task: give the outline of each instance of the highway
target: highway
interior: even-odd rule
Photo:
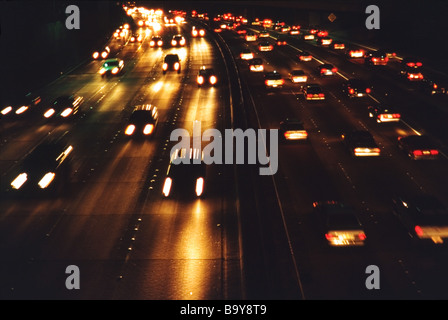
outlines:
[[[102,60],[92,60],[44,87],[39,93],[42,98],[41,106],[48,106],[58,96],[75,93],[84,97],[81,115],[70,121],[48,121],[39,110],[26,119],[1,118],[0,174],[3,191],[0,206],[0,297],[4,299],[199,300],[446,299],[448,256],[446,245],[422,245],[410,237],[392,212],[392,196],[397,193],[412,194],[428,193],[437,197],[448,207],[447,193],[446,104],[448,96],[430,96],[418,91],[398,75],[401,61],[390,61],[388,66],[368,66],[333,49],[290,37],[286,46],[274,45],[279,33],[273,31],[268,39],[274,46],[273,51],[259,52],[257,42],[248,42],[233,30],[214,31],[215,23],[188,16],[185,22],[164,26],[158,33],[166,40],[163,47],[155,48],[148,45],[154,29],[141,27],[142,43],[132,43],[125,39],[111,39],[111,56],[124,60],[123,74],[106,78],[98,74]],[[280,140],[278,150],[278,171],[273,175],[259,175],[259,164],[211,164],[206,167],[205,194],[199,198],[183,195],[163,196],[162,190],[173,144],[169,134],[178,127],[193,132],[193,121],[200,121],[202,131],[209,129],[280,129],[280,122],[288,118],[299,118],[308,132],[308,141],[286,143]],[[74,148],[70,176],[61,195],[12,196],[6,191],[14,177],[14,170],[23,158],[46,138],[64,136]],[[341,201],[354,207],[364,228],[367,243],[361,247],[329,247],[312,207],[315,201]],[[154,135],[147,139],[132,139],[123,134],[133,106],[152,103],[159,111],[159,123]],[[440,159],[414,161],[398,148],[398,136],[428,133],[440,146]],[[353,157],[343,143],[341,135],[355,129],[370,131],[381,150],[380,157]],[[262,72],[252,72],[239,54],[244,47],[263,60],[265,71],[279,71],[285,80],[283,87],[267,91]],[[326,99],[321,101],[306,101],[299,86],[287,78],[292,69],[304,70],[310,83],[318,83],[323,89]],[[372,94],[362,98],[349,98],[341,90],[343,82],[352,77],[366,79],[372,86]],[[389,104],[403,116],[399,123],[379,123],[369,117],[367,107]],[[218,85],[197,87],[196,77],[201,66],[213,67],[218,77]],[[80,290],[66,289],[66,268],[75,264],[80,270]],[[182,73],[162,71],[163,57],[169,53],[179,54]],[[366,267],[376,265],[380,272],[380,290],[366,289]],[[338,75],[319,76],[315,70],[321,63],[330,63],[338,68]],[[169,42],[173,34],[182,34],[186,39],[186,46],[172,47]],[[296,56],[303,51],[311,52],[314,60],[302,63]],[[192,37],[192,26],[206,29],[205,37]],[[259,33],[260,27],[247,25],[246,29]]]

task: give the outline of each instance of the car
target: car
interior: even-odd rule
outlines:
[[[331,247],[356,247],[365,246],[367,237],[363,225],[362,225],[354,208],[340,201],[330,200],[326,201],[319,201],[313,202],[313,213],[316,217],[319,224],[322,235],[322,239]]]
[[[13,101],[9,101],[2,106],[0,112],[0,119],[10,119],[15,120],[20,119],[32,114],[37,111],[38,105],[42,102],[41,96],[30,93],[18,99],[13,99]]]
[[[68,119],[80,114],[81,108],[84,102],[84,97],[76,94],[70,95],[63,95],[56,98],[51,105],[44,109],[43,116],[47,119],[52,119],[57,118]]]
[[[281,88],[284,84],[284,80],[281,74],[274,70],[275,71],[270,72],[266,72],[264,76],[265,81],[265,87],[268,88]]]
[[[343,93],[344,93],[349,97],[351,98],[356,97],[364,97],[370,94],[372,89],[371,88],[364,80],[357,78],[352,78],[343,83],[342,88]]]
[[[432,141],[428,136],[424,135],[419,135],[415,134],[415,135],[402,136],[398,137],[398,148],[401,150],[413,160],[435,160],[439,158],[440,153],[439,149]]]
[[[285,141],[307,140],[308,136],[308,134],[304,127],[303,122],[302,122],[295,118],[287,118],[281,122],[280,123],[280,127],[279,131],[281,139]]]
[[[165,55],[163,64],[162,66],[163,74],[166,74],[168,70],[169,71],[177,71],[178,74],[182,73],[181,72],[181,66],[180,59],[178,55],[179,54],[169,54]]]
[[[381,150],[378,146],[372,135],[369,131],[363,130],[355,130],[342,134],[342,138],[344,143],[348,149],[351,154],[356,157],[376,157],[381,155]]]
[[[317,43],[322,46],[330,46],[332,44],[333,40],[332,38],[324,37],[320,38],[318,38]]]
[[[268,38],[270,35],[268,31],[261,31],[258,35],[259,38]]]
[[[311,41],[315,40],[316,37],[315,34],[310,33],[308,34],[303,34],[302,39],[303,37],[303,40],[307,41]]]
[[[278,37],[276,41],[276,45],[279,46],[284,46],[288,44],[287,37],[283,36],[279,37]]]
[[[331,76],[335,75],[338,71],[338,69],[331,64],[322,64],[317,67],[317,74],[321,76]]]
[[[204,37],[205,35],[205,29],[201,28],[200,29],[196,29],[194,26],[192,29],[192,36],[195,37]]]
[[[293,69],[289,74],[289,79],[294,83],[306,83],[308,79],[308,77],[303,70],[297,69]]]
[[[255,58],[248,61],[249,65],[249,70],[253,72],[260,72],[264,71],[264,69],[263,60],[260,58]]]
[[[315,83],[311,83],[302,87],[302,93],[305,99],[308,100],[325,100],[325,95],[320,85]]]
[[[162,193],[165,197],[169,197],[175,192],[179,194],[179,195],[200,197],[204,195],[205,187],[206,169],[206,165],[203,160],[203,154],[201,150],[193,148],[188,149],[184,148],[180,148],[175,150],[171,153],[170,162],[167,169],[165,180],[163,184]]]
[[[151,104],[144,104],[135,106],[129,119],[125,129],[124,134],[129,137],[149,137],[153,136],[157,128],[158,122],[158,112],[157,107]]]
[[[423,64],[420,59],[413,57],[405,57],[401,60],[401,64],[404,66],[411,68],[419,68],[423,66]]]
[[[388,64],[389,58],[386,52],[382,51],[374,51],[370,50],[372,51],[367,51],[364,56],[364,60],[366,65],[375,66],[384,66]]]
[[[150,41],[149,43],[150,47],[162,47],[163,45],[163,38],[160,36],[155,36],[157,35],[153,36],[152,36]]]
[[[258,50],[261,52],[265,52],[272,51],[273,49],[273,45],[270,43],[266,41],[263,41],[258,44]]]
[[[312,61],[312,57],[313,58],[311,54],[305,51],[298,54],[298,56],[299,60],[303,62],[307,62]]]
[[[422,67],[410,67],[406,65],[400,70],[400,75],[404,77],[406,80],[411,81],[422,81],[424,78]]]
[[[433,95],[443,95],[448,94],[448,84],[433,80],[426,77],[425,77],[421,80],[423,81],[418,82],[420,91],[426,94]]]
[[[171,46],[174,47],[181,47],[186,45],[186,41],[184,37],[182,35],[178,34],[179,35],[173,35],[171,42]]]
[[[122,73],[124,66],[124,62],[122,59],[116,58],[111,58],[113,59],[108,59],[104,61],[99,71],[99,74],[104,77],[105,76],[118,75]]]
[[[254,56],[252,52],[248,49],[243,49],[240,54],[240,58],[243,60],[250,60],[254,58]]]
[[[318,30],[315,34],[320,38],[324,38],[328,37],[329,33],[327,30]]]
[[[332,48],[335,50],[345,50],[345,44],[342,42],[333,42],[332,44]]]
[[[41,143],[25,156],[19,163],[8,175],[7,183],[10,185],[6,186],[4,191],[11,195],[41,195],[45,193],[55,192],[57,194],[65,188],[70,179],[72,154],[74,149],[63,136],[56,139],[47,139]]]
[[[257,36],[256,34],[252,32],[248,32],[247,34],[246,32],[245,39],[248,42],[252,42],[257,40]]]
[[[107,46],[103,47],[99,48],[101,49],[95,50],[92,54],[92,56],[94,60],[101,59],[105,59],[109,56],[110,52],[110,48]]]
[[[132,34],[129,39],[129,42],[134,43],[138,42],[142,42],[143,40],[143,36],[140,34],[136,32]]]
[[[198,70],[197,81],[198,87],[200,87],[206,84],[208,84],[214,87],[217,83],[218,78],[217,77],[216,73],[213,68],[207,68],[203,66]]]
[[[364,58],[365,56],[365,50],[361,49],[352,49],[347,51],[347,54],[349,58],[355,58],[353,59],[360,58]]]
[[[388,107],[387,107],[379,105],[377,106],[368,106],[368,109],[367,107],[369,117],[375,119],[376,123],[395,122],[399,122],[401,119],[401,114]]]
[[[392,199],[392,211],[411,238],[421,244],[428,243],[438,245],[446,243],[448,239],[448,210],[438,198],[430,194],[419,194],[417,195],[394,195]]]

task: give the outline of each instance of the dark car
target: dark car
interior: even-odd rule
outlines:
[[[350,206],[338,201],[319,201],[313,203],[314,213],[316,216],[320,229],[321,235],[321,239],[325,241],[329,245],[333,247],[360,246],[365,246],[366,236],[363,226],[359,220],[355,210]]]
[[[148,137],[153,136],[158,124],[158,112],[157,107],[151,104],[146,104],[142,105],[135,106],[133,111],[129,119],[128,123],[124,132],[126,136],[133,137]]]
[[[194,196],[198,197],[203,196],[205,188],[206,169],[206,165],[203,161],[203,155],[201,150],[192,148],[188,149],[183,148],[175,150],[172,152],[163,187],[162,192],[165,197],[167,197],[175,193],[182,196]]]
[[[411,159],[416,160],[434,160],[439,158],[439,150],[434,143],[430,140],[428,136],[422,135],[409,135],[409,136],[398,137],[398,145],[399,149],[406,153]]]
[[[178,74],[181,73],[181,66],[180,59],[178,55],[179,54],[167,54],[164,59],[163,66],[162,64],[163,74],[166,74],[167,71],[177,71]]]
[[[375,119],[377,123],[394,122],[399,122],[401,118],[401,114],[391,108],[379,105],[377,106],[368,106],[368,113],[369,117]]]
[[[389,59],[386,52],[382,51],[367,51],[364,56],[366,66],[367,65],[373,65],[377,66],[381,65],[384,66],[388,64]]]
[[[392,200],[393,212],[407,232],[408,235],[413,239],[421,243],[444,244],[448,239],[448,211],[438,198],[428,194],[420,194],[411,196],[395,195]]]
[[[304,51],[299,54],[298,53],[298,57],[301,62],[305,62],[312,61],[312,57],[313,58],[311,54],[307,52]]]
[[[260,72],[264,71],[263,60],[260,58],[254,58],[248,61],[249,66],[249,70],[253,72]]]
[[[409,81],[422,81],[424,78],[423,71],[421,67],[415,68],[417,67],[409,67],[405,65],[400,71],[400,75]]]
[[[94,51],[92,54],[93,59],[95,60],[100,59],[104,59],[108,58],[108,57],[110,53],[110,48],[107,46],[103,46],[105,47],[100,47],[99,49],[95,50]]]
[[[40,96],[29,93],[26,96],[18,98],[3,104],[0,108],[0,119],[10,119],[15,120],[23,118],[36,112],[38,107],[42,100]]]
[[[207,68],[204,66],[199,69],[197,77],[197,81],[198,87],[200,87],[206,84],[213,86],[217,84],[218,79],[216,73],[213,68]]]
[[[338,69],[331,64],[322,64],[317,67],[317,74],[321,76],[331,76],[335,75],[338,71]]]
[[[164,42],[163,43],[163,38],[160,36],[152,36],[150,41],[149,43],[150,47],[162,47]]]
[[[325,94],[319,84],[311,83],[302,87],[302,91],[301,89],[303,95],[306,100],[325,100]]]
[[[448,86],[447,82],[445,82],[435,81],[434,79],[430,79],[426,77],[424,77],[422,81],[418,82],[420,91],[426,94],[433,95],[443,95],[448,94]]]
[[[48,119],[53,118],[69,119],[81,113],[81,107],[84,101],[83,97],[76,94],[71,95],[64,95],[59,97],[55,99],[51,105],[44,109],[43,116]]]
[[[277,46],[286,46],[288,43],[288,38],[285,36],[281,36],[277,38],[276,43]]]
[[[381,151],[370,132],[362,130],[356,130],[343,134],[342,137],[343,141],[351,154],[357,157],[365,157],[380,156]]]
[[[343,82],[342,90],[347,96],[351,98],[354,97],[364,97],[371,93],[371,86],[367,84],[364,80],[356,78],[352,78],[354,79],[350,79],[344,83]]]
[[[59,193],[65,186],[68,190],[68,186],[71,170],[70,160],[72,156],[73,146],[67,143],[65,139],[61,138],[53,140],[46,140],[33,149],[12,171],[8,180],[9,185],[7,186],[5,191],[12,195],[17,194],[35,194],[39,195],[45,192],[52,192]]]
[[[185,38],[181,35],[174,35],[172,38],[171,42],[171,46],[175,47],[184,46],[186,45],[186,41]]]
[[[308,134],[304,127],[303,122],[295,118],[288,118],[281,122],[280,123],[280,130],[279,128],[280,138],[284,141],[288,141],[307,140],[308,136]]]
[[[281,88],[284,84],[284,80],[281,74],[276,71],[271,71],[273,72],[266,72],[264,76],[265,80],[265,87],[268,88]]]

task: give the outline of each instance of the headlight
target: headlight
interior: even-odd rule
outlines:
[[[15,189],[17,190],[26,182],[27,178],[27,174],[25,173],[21,173],[11,182],[11,186]]]
[[[169,177],[168,176],[165,180],[163,188],[163,193],[165,197],[168,197],[169,195],[172,183],[172,179]]]
[[[151,40],[150,42],[150,46],[154,46],[155,45],[155,41]]]
[[[55,112],[55,110],[53,109],[49,109],[44,113],[44,117],[47,118],[51,117]]]
[[[111,72],[113,73],[111,74],[117,74],[119,70],[119,68],[118,67],[114,67]]]
[[[15,113],[17,114],[21,114],[25,112],[28,108],[28,106],[22,106],[18,109],[17,109]]]
[[[201,177],[199,179],[198,177],[196,181],[196,185],[195,192],[196,190],[196,195],[199,196],[203,193],[204,181],[205,180]]]
[[[210,78],[210,82],[212,85],[216,83],[217,81],[217,80],[216,76],[211,76]]]
[[[178,43],[177,42],[176,40],[172,40],[171,42],[172,46],[174,46]]]
[[[174,69],[177,70],[178,70],[180,66],[178,62],[177,61],[174,65]]]
[[[107,51],[103,51],[101,54],[102,58],[104,59],[108,56],[108,52]]]
[[[50,172],[46,174],[45,175],[41,180],[40,180],[38,184],[41,189],[45,189],[46,188],[50,185],[53,180],[55,176],[55,173]]]
[[[99,57],[99,53],[98,52],[94,52],[92,56],[93,56],[94,59],[97,59]]]
[[[132,135],[134,133],[135,129],[135,125],[131,125],[133,124],[129,125],[128,125],[125,131],[125,134],[128,135]]]
[[[163,67],[162,65],[163,70],[167,70],[168,66],[167,63],[163,63]]]
[[[6,115],[8,113],[13,109],[11,108],[13,107],[9,106],[5,108],[1,111],[1,112],[2,115]]]
[[[179,44],[183,46],[184,44],[185,46],[185,39],[181,39],[183,40],[180,40]]]
[[[198,76],[197,81],[198,84],[203,84],[204,81],[203,76]]]
[[[158,46],[162,46],[163,43],[160,39],[157,43]]]
[[[103,75],[106,71],[106,69],[105,68],[101,68],[99,71],[99,74]]]
[[[144,128],[143,133],[146,135],[148,135],[152,133],[154,128],[154,125],[152,124],[147,124]]]
[[[201,36],[204,36],[205,34],[205,30],[201,29],[199,32],[200,37]]]
[[[196,30],[192,30],[192,36],[196,37],[198,35],[198,31]]]
[[[62,117],[66,117],[70,115],[73,111],[73,109],[71,108],[66,108],[61,114]]]

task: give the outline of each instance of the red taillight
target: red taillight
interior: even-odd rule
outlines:
[[[321,69],[321,73],[323,73],[327,72],[327,69],[323,68]]]
[[[331,71],[334,73],[335,73],[339,70],[337,68],[333,68]]]
[[[433,150],[435,149],[431,150],[430,151],[431,155],[438,155],[439,151],[437,150]]]
[[[411,62],[407,63],[407,66],[412,67],[416,66],[415,65],[415,64],[416,63]]]
[[[354,89],[352,88],[350,88],[349,91],[350,94],[354,94]]]
[[[364,232],[362,232],[358,234],[358,238],[363,241],[366,239],[366,234],[365,236]]]
[[[366,93],[370,94],[369,93],[371,92],[371,89],[370,88],[366,88]]]
[[[423,154],[422,150],[414,150],[413,153],[414,156],[421,156]]]
[[[313,96],[313,94],[307,94],[307,98],[312,98]]]
[[[319,93],[318,96],[320,97],[324,97],[324,93]]]
[[[332,240],[333,236],[333,235],[326,233],[325,236],[328,241]]]
[[[396,113],[394,115],[393,113],[393,118],[399,118],[402,116],[400,114]]]
[[[417,225],[416,225],[414,229],[417,235],[420,237],[423,235],[423,231],[421,227]]]
[[[421,62],[417,62],[416,65],[417,67],[421,67],[422,65],[422,63]]]

